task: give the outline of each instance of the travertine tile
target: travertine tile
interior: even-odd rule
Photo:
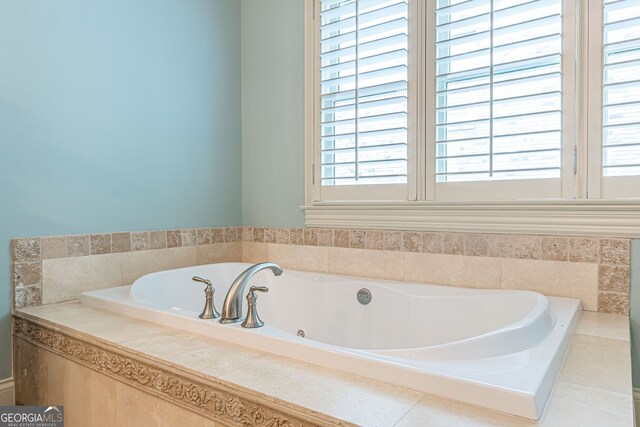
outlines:
[[[583,311],[581,314],[580,319],[576,327],[575,334],[589,335],[625,341],[629,342],[629,318],[624,315]]]
[[[67,255],[70,257],[74,257],[85,256],[90,255],[90,235],[76,235],[74,236],[67,236]]]
[[[464,241],[465,254],[469,256],[488,256],[489,246],[489,241],[488,236],[480,234],[469,234],[465,236]]]
[[[55,237],[45,237],[41,239],[41,253],[42,259],[63,258],[67,256],[67,245],[65,236],[57,236]]]
[[[170,230],[166,232],[167,242],[167,248],[172,248],[181,247],[182,245],[182,235],[181,230]]]
[[[541,259],[541,239],[539,236],[517,235],[493,235],[488,238],[488,255],[492,257],[527,259]]]
[[[404,275],[403,253],[371,250],[367,250],[344,248],[329,248],[329,273],[349,275],[364,277],[394,280],[402,280]]]
[[[119,232],[117,233],[112,233],[111,237],[112,251],[113,253],[117,253],[130,252],[131,250],[131,237],[130,233],[126,232]]]
[[[242,241],[248,242],[252,242],[253,240],[253,227],[242,227]]]
[[[349,230],[349,247],[357,249],[366,249],[366,230]]]
[[[507,258],[512,257],[513,251],[513,240],[507,235],[499,235],[490,235],[487,237],[488,243],[488,257]]]
[[[264,228],[260,227],[254,227],[253,232],[253,242],[263,242],[264,240]]]
[[[211,231],[211,243],[221,243],[225,242],[224,229],[225,228],[221,228],[217,227],[219,228],[212,228]]]
[[[134,252],[130,252],[122,254],[122,285],[132,284],[135,280],[144,275],[150,273],[165,270],[197,265],[197,250],[195,246],[190,247],[170,248],[155,250]]]
[[[384,235],[382,231],[368,230],[366,232],[366,245],[367,249],[380,250],[384,249]]]
[[[589,426],[633,426],[633,415],[632,400],[629,395],[616,393],[558,380],[553,391],[545,417],[540,425],[544,427]]]
[[[402,236],[402,250],[408,252],[423,252],[423,238],[422,233],[416,232],[405,232]]]
[[[214,242],[211,242],[211,229],[209,228],[198,228],[197,233],[198,244],[201,245],[209,245]]]
[[[599,258],[601,263],[606,264],[615,264],[628,265],[630,262],[630,239],[601,239],[600,242]]]
[[[543,237],[541,243],[541,259],[546,260],[560,261],[564,261],[568,260],[569,252],[568,239],[560,237]]]
[[[613,313],[627,315],[629,314],[630,306],[630,299],[629,294],[624,294],[612,292],[600,291],[598,295],[598,312]]]
[[[333,235],[333,247],[337,247],[348,248],[349,246],[349,235],[350,231],[349,230],[339,229],[335,229]]]
[[[458,233],[445,233],[443,236],[443,253],[450,255],[464,255],[464,234]]]
[[[149,246],[151,250],[159,249],[163,249],[167,247],[167,235],[166,231],[151,231],[149,234]]]
[[[599,289],[603,291],[619,292],[628,294],[630,290],[630,268],[625,266],[621,266],[599,265]]]
[[[275,356],[267,355],[251,363],[251,369],[236,369],[219,377],[223,380],[231,382],[267,395],[277,394],[278,397],[294,404],[323,413],[329,413],[333,416],[351,423],[368,426],[391,426],[421,398],[423,393],[392,385],[368,380],[345,373]],[[353,249],[331,248],[338,251],[353,251]],[[353,378],[353,382],[344,381]],[[306,381],[299,381],[302,377]]]
[[[320,272],[328,272],[328,256],[329,248],[325,247],[311,246],[305,246],[278,244],[268,244],[268,257],[269,261],[274,262],[286,269]]]
[[[238,238],[237,233],[237,228],[235,227],[224,227],[224,240],[226,243],[230,243],[237,242]]]
[[[331,229],[318,229],[317,232],[317,236],[318,246],[332,246],[333,244],[333,230]]]
[[[92,255],[108,254],[112,252],[112,247],[111,234],[107,233],[108,234],[94,234],[90,236],[90,250]]]
[[[82,257],[74,257],[57,259],[43,260],[42,282],[43,292],[43,303],[46,304],[74,299],[82,292],[118,286],[122,285],[121,254],[106,254],[104,255],[94,255]]]
[[[15,287],[24,286],[40,285],[42,280],[42,265],[40,261],[35,262],[21,263],[13,263],[13,283]]]
[[[277,239],[277,233],[276,228],[272,227],[270,227],[264,229],[264,242],[267,243],[276,243]]]
[[[480,288],[500,288],[501,264],[499,259],[484,257],[474,257],[458,255],[434,254],[418,254],[406,253],[404,260],[404,281],[413,282]]]
[[[304,244],[310,246],[314,246],[318,245],[318,230],[313,228],[305,228],[304,231]]]
[[[289,244],[290,242],[290,230],[287,228],[277,228],[276,231],[276,243],[281,244]]]
[[[12,245],[12,258],[14,262],[30,262],[39,261],[41,258],[41,243],[39,238],[22,238],[20,239],[13,239],[11,243]]]
[[[451,427],[494,427],[498,426],[523,427],[536,427],[535,423],[474,407],[458,402],[443,399],[433,396],[425,395],[420,402],[413,407],[394,427],[420,427],[424,426]]]
[[[152,323],[132,318],[111,313],[105,310],[94,310],[89,316],[85,313],[62,317],[55,322],[67,328],[83,333],[92,335],[99,339],[107,340],[118,343],[138,338],[151,336],[155,334],[162,333],[166,328]],[[132,252],[132,254],[138,254],[143,252]]]
[[[384,239],[384,250],[389,251],[400,251],[402,247],[402,232],[392,231],[384,231],[383,237]]]
[[[181,232],[182,242],[182,246],[195,246],[197,243],[197,230],[195,229],[182,229]]]
[[[290,243],[294,245],[303,245],[304,243],[304,229],[300,228],[292,228],[290,231]]]
[[[570,238],[569,243],[570,261],[575,262],[598,262],[598,256],[599,244],[598,239],[592,238]]]
[[[231,242],[227,243],[221,243],[206,245],[201,245],[197,246],[197,264],[199,265],[215,263],[230,262],[238,262],[242,260],[242,242]]]
[[[149,232],[135,232],[131,234],[131,250],[133,251],[150,250],[150,236]]]
[[[515,258],[524,259],[541,259],[541,239],[537,236],[519,236],[515,235],[513,236],[508,236],[513,240],[513,244],[512,248],[513,252],[511,256]]]
[[[21,308],[37,306],[42,304],[42,290],[40,286],[36,285],[37,286],[24,286],[16,288],[15,291],[14,298],[15,308]]]
[[[105,375],[67,360],[65,364],[63,380],[64,388],[64,400],[65,407],[71,410],[65,410],[65,425],[76,426],[108,427],[115,422],[117,409],[116,400],[116,381]]]
[[[213,427],[217,424],[195,413],[132,387],[120,382],[113,382],[116,387],[117,405],[117,409],[114,413],[110,414],[111,421],[109,425],[118,426],[144,427],[165,426]]]
[[[250,263],[257,263],[264,262],[268,261],[268,244],[259,242],[245,242],[242,246],[242,261]]]
[[[618,340],[594,336],[575,334],[573,341],[559,377],[560,380],[604,390],[626,394],[630,393],[632,388],[630,371],[631,361],[628,341]]]
[[[34,316],[47,321],[54,322],[62,318],[83,315],[91,315],[96,309],[80,303],[76,300],[69,301],[52,304],[36,306],[22,309],[20,311],[32,316]]]
[[[443,249],[443,238],[442,234],[438,233],[423,233],[423,252],[430,253],[441,254]]]
[[[136,353],[145,354],[175,364],[215,377],[222,375],[236,369],[245,369],[254,361],[267,355],[267,353],[254,350],[203,336],[169,328],[164,328],[161,332],[145,337],[137,338],[123,342],[122,346]]]
[[[14,340],[14,372],[19,374],[14,377],[16,403],[20,405],[46,405],[51,401],[64,402],[65,379],[69,362],[66,359],[17,337]],[[15,425],[27,425],[26,424],[15,423]]]
[[[575,298],[581,299],[584,310],[596,311],[597,307],[598,279],[597,265],[585,263],[574,263],[554,261],[507,259],[502,259],[502,288],[537,291],[545,295]]]

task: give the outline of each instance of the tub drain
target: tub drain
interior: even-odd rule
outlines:
[[[372,299],[372,295],[370,291],[366,288],[361,288],[357,293],[357,299],[362,305],[366,305],[370,303]]]
[[[306,337],[306,334],[304,330],[302,329],[298,329],[297,332],[297,336],[302,337],[302,338]]]

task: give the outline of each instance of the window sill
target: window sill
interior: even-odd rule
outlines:
[[[495,202],[318,202],[311,206],[302,206],[305,211],[305,223],[307,227],[356,228],[377,229],[465,232],[486,233],[508,233],[583,236],[608,236],[640,238],[640,200],[566,200]]]

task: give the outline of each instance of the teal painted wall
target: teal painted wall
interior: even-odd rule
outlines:
[[[240,225],[242,220],[241,191],[240,6],[239,0],[0,0],[0,379],[10,376],[10,241],[11,237],[220,225]]]
[[[631,249],[631,292],[630,299],[631,311],[630,315],[631,337],[632,363],[633,384],[635,388],[640,388],[640,240],[632,240]]]
[[[243,138],[243,219],[245,225],[282,226],[302,226],[304,222],[303,212],[299,208],[304,201],[304,0],[242,0],[242,116]]]

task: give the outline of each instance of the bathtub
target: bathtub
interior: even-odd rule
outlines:
[[[566,355],[581,308],[579,300],[546,296],[529,291],[484,290],[388,281],[288,270],[277,278],[269,271],[262,271],[252,278],[250,285],[269,286],[269,293],[259,293],[258,312],[266,326],[256,329],[244,329],[239,323],[222,325],[216,320],[202,320],[197,317],[204,305],[204,285],[190,280],[195,275],[210,279],[215,287],[215,305],[220,311],[228,289],[236,276],[251,265],[243,263],[220,263],[159,272],[140,277],[133,285],[88,292],[79,295],[80,302],[93,307],[234,343],[260,350],[419,390],[427,393],[534,420],[540,419],[560,368]],[[362,287],[371,291],[371,302],[365,306],[358,301],[357,294]],[[244,299],[243,315],[247,313]]]

